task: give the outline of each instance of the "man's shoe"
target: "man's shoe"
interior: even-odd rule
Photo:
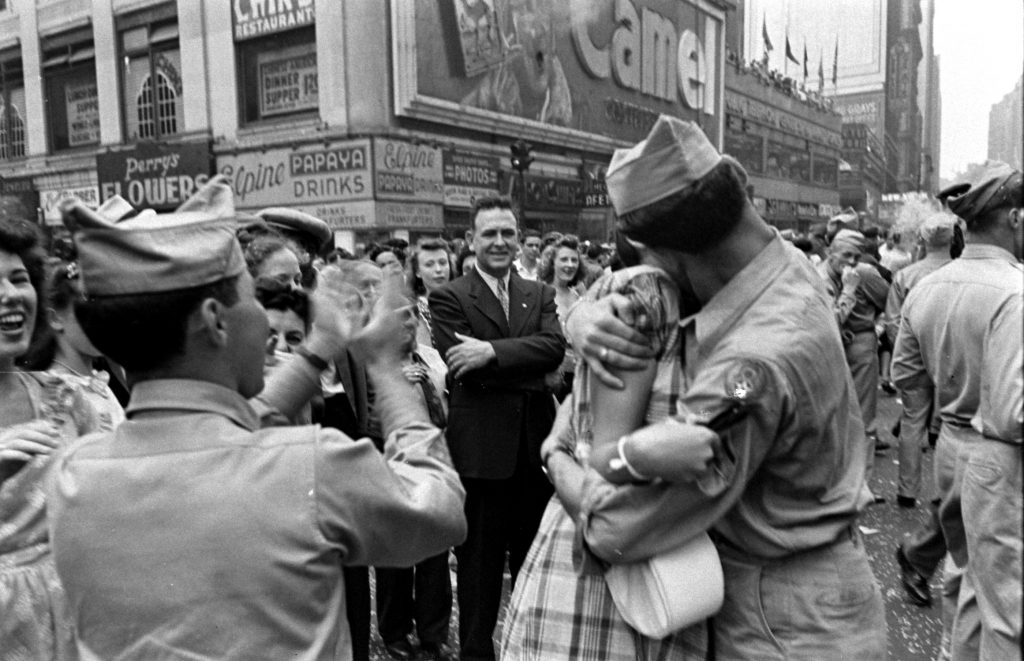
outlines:
[[[415,651],[406,637],[405,638],[385,644],[385,650],[390,657],[399,661],[410,661],[415,655]]]
[[[456,661],[457,656],[453,650],[443,643],[425,642],[421,644],[420,649],[426,660],[433,661]]]
[[[933,604],[927,577],[923,576],[911,565],[901,546],[897,546],[896,557],[901,570],[901,582],[911,603],[923,607],[929,607]]]
[[[903,508],[911,509],[916,507],[916,498],[908,496],[901,495],[897,495],[896,499],[899,506]]]

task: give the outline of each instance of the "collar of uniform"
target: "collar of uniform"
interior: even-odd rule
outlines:
[[[1015,265],[1019,262],[1010,252],[1003,248],[991,244],[973,243],[968,243],[964,248],[962,253],[959,259],[994,259],[1003,260]]]
[[[695,339],[701,353],[705,354],[713,348],[718,338],[734,324],[762,293],[783,269],[787,261],[785,243],[776,229],[775,236],[762,250],[759,254],[738,273],[696,313],[680,321],[682,328],[693,323]]]
[[[129,403],[125,414],[130,418],[135,414],[148,411],[167,411],[171,410],[212,413],[224,416],[246,429],[253,431],[259,428],[259,420],[255,412],[244,398],[234,391],[208,381],[181,379],[156,379],[139,382],[133,386]]]

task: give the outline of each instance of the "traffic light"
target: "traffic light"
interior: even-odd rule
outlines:
[[[521,139],[518,139],[510,145],[511,156],[510,159],[512,169],[518,172],[522,173],[529,169],[531,163],[533,162],[534,158],[531,154],[532,146]]]

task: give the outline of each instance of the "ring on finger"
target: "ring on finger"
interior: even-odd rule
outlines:
[[[609,351],[607,347],[602,347],[599,352],[599,356],[602,361],[606,361],[608,357],[609,353]]]

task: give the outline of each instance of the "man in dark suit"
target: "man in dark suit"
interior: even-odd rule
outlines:
[[[523,279],[511,267],[517,251],[517,220],[507,199],[490,197],[478,200],[473,209],[472,247],[476,256],[476,269],[429,294],[435,345],[449,366],[450,404],[447,437],[454,464],[468,493],[465,508],[469,531],[465,544],[457,548],[461,659],[495,659],[492,638],[499,610],[506,550],[513,585],[552,491],[541,469],[539,449],[554,420],[555,402],[545,383],[544,375],[556,369],[563,358],[565,343],[559,327],[552,287]]]

